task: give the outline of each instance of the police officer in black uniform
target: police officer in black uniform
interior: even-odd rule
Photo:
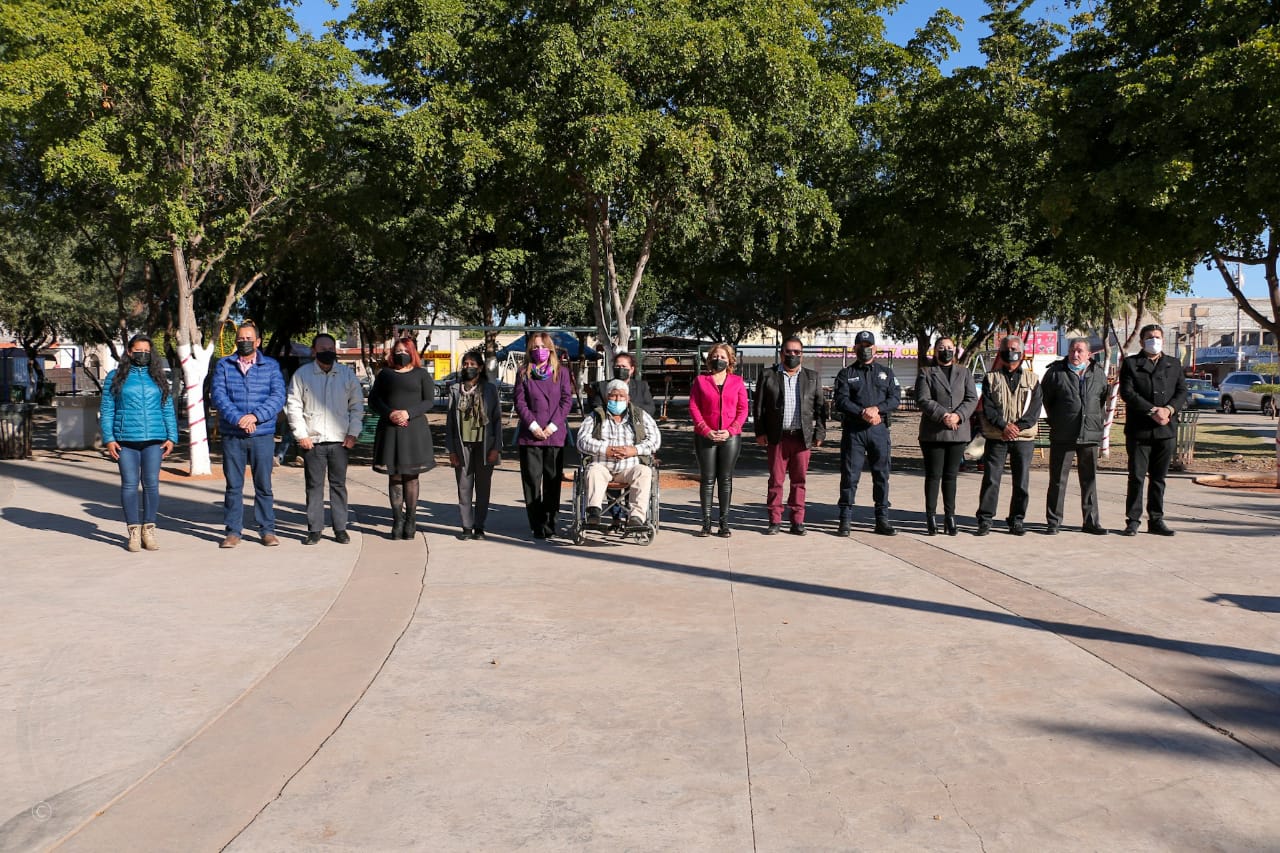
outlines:
[[[839,372],[835,383],[834,404],[843,419],[841,450],[840,512],[839,535],[850,535],[855,495],[865,460],[869,461],[873,480],[873,494],[875,509],[875,533],[888,536],[897,535],[888,518],[889,501],[888,484],[891,467],[891,446],[888,415],[900,405],[900,392],[891,366],[875,364],[875,337],[870,331],[860,331],[855,338],[856,361]]]

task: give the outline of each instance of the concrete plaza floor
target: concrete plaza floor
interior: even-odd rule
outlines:
[[[871,536],[865,507],[853,539],[834,537],[835,476],[810,478],[808,536],[763,536],[763,476],[739,476],[734,537],[696,539],[696,488],[663,491],[663,529],[651,546],[594,539],[582,546],[528,538],[514,460],[499,468],[487,542],[457,540],[452,473],[440,467],[423,479],[424,534],[409,543],[387,540],[384,477],[352,468],[353,543],[303,547],[302,472],[277,468],[275,490],[283,546],[219,550],[222,481],[163,481],[160,552],[125,552],[115,469],[93,453],[71,453],[52,460],[0,463],[0,649],[0,850],[488,850],[987,850],[1280,850],[1280,499],[1171,481],[1165,511],[1178,536],[1094,537],[1080,533],[1073,491],[1062,535],[1043,536],[1044,471],[1034,471],[1029,535],[924,537],[918,475],[894,475],[897,538]],[[1104,524],[1122,526],[1123,475],[1101,476]],[[961,519],[971,530],[979,476],[961,476]]]

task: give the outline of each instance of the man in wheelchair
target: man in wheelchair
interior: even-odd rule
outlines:
[[[653,455],[661,446],[661,436],[654,419],[642,409],[630,403],[628,386],[624,381],[612,380],[606,387],[605,406],[594,409],[583,422],[577,438],[577,446],[583,457],[586,470],[586,527],[600,528],[601,511],[609,484],[615,483],[626,487],[629,515],[626,524],[628,530],[645,530],[646,526],[654,468],[652,467]]]

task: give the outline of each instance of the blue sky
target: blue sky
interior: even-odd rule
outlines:
[[[987,12],[987,5],[981,0],[905,0],[904,4],[885,22],[888,38],[901,43],[907,41],[924,21],[939,8],[946,8],[964,20],[965,24],[958,36],[962,48],[947,63],[948,68],[977,64],[982,61],[977,42],[990,31],[979,19]],[[303,28],[314,32],[322,28],[325,21],[346,16],[350,8],[349,0],[338,0],[336,9],[326,0],[300,0],[294,11],[295,18]],[[1216,270],[1207,270],[1198,266],[1192,282],[1193,295],[1204,298],[1229,296],[1220,275]],[[1250,297],[1266,298],[1266,287],[1260,268],[1245,270],[1245,294]],[[1065,23],[1071,13],[1062,3],[1041,1],[1033,7],[1038,14]]]

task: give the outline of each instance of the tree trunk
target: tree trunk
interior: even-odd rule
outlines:
[[[189,434],[189,475],[204,476],[212,473],[204,392],[204,386],[213,353],[213,346],[203,346],[202,337],[194,312],[194,288],[183,248],[174,237],[171,243],[179,300],[179,324],[177,352],[184,376]]]

